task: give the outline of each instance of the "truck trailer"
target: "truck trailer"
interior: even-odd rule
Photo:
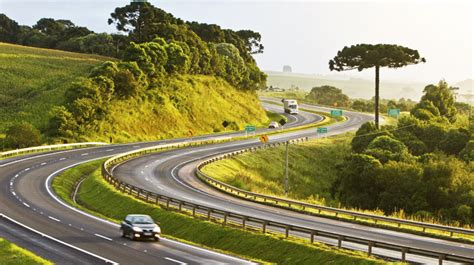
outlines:
[[[296,100],[288,99],[283,99],[284,109],[285,113],[294,114],[298,114],[298,104]]]

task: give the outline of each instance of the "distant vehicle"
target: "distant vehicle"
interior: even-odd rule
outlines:
[[[282,101],[284,105],[284,109],[285,113],[294,114],[298,114],[298,105],[296,100],[288,99],[283,99]]]
[[[135,240],[147,238],[151,238],[155,240],[155,241],[159,241],[161,234],[161,230],[159,226],[155,223],[151,217],[147,215],[134,214],[130,214],[126,216],[125,220],[121,222],[120,230],[122,231],[122,237],[128,237],[132,240]]]
[[[273,129],[278,128],[279,128],[279,123],[274,121],[270,123],[268,127],[269,128]]]

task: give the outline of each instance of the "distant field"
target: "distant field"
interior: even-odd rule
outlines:
[[[64,99],[64,93],[71,83],[81,77],[87,76],[91,68],[108,59],[100,56],[73,53],[55,50],[43,49],[0,43],[0,133],[4,132],[12,124],[19,121],[28,121],[38,128],[42,128],[46,125],[49,118],[48,114],[52,106],[63,104]]]
[[[352,98],[360,98],[369,99],[374,96],[374,81],[361,79],[339,80],[324,79],[315,75],[309,75],[274,72],[266,72],[268,75],[267,85],[287,89],[296,86],[304,90],[311,90],[313,87],[325,85],[330,85],[342,89],[345,94]],[[380,94],[382,98],[390,99],[394,98],[398,99],[402,97],[417,100],[421,97],[423,89],[427,84],[423,83],[397,83],[381,81],[380,90]]]

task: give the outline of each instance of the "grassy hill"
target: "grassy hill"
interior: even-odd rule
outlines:
[[[233,122],[226,130],[242,129],[245,124],[264,125],[268,122],[268,118],[254,93],[235,89],[223,80],[211,76],[195,75],[174,75],[166,79],[165,85],[158,91],[144,93],[136,97],[114,101],[109,107],[107,117],[99,122],[98,131],[89,131],[78,140],[97,140],[108,141],[111,135],[116,142],[151,140],[190,135],[190,128],[193,135],[223,131],[222,122],[225,120]],[[13,124],[23,121],[31,123],[40,130],[44,130],[47,125],[52,107],[67,104],[64,93],[70,88],[72,83],[88,76],[92,69],[107,60],[114,60],[105,57],[29,47],[0,43],[0,114],[0,138],[4,134],[7,128]]]
[[[90,70],[108,58],[97,56],[45,49],[35,48],[16,45],[0,43],[0,133],[5,132],[6,128],[19,121],[26,121],[31,123],[36,127],[41,129],[45,127],[49,118],[49,112],[53,105],[61,105],[64,101],[64,94],[71,83],[81,77],[87,76]]]
[[[369,99],[374,96],[374,81],[370,80],[350,78],[351,79],[327,79],[320,76],[305,74],[274,72],[266,72],[268,75],[267,85],[287,89],[296,86],[304,90],[311,90],[313,87],[325,85],[330,85],[342,89],[343,93],[352,98],[360,98]],[[424,88],[427,85],[423,83],[404,83],[386,82],[382,80],[380,86],[381,86],[380,97],[390,99],[394,98],[398,99],[402,97],[418,100],[421,96]]]

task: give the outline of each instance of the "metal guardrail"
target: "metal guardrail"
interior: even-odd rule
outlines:
[[[266,204],[272,204],[276,206],[283,207],[288,209],[302,211],[310,213],[320,213],[323,211],[331,213],[336,217],[341,214],[349,216],[356,220],[357,218],[374,220],[375,224],[380,221],[388,223],[393,223],[399,227],[402,225],[408,225],[418,227],[424,232],[428,229],[436,230],[449,233],[452,238],[454,233],[466,235],[474,236],[474,230],[462,228],[440,225],[402,219],[358,212],[313,204],[271,196],[255,193],[240,189],[215,179],[202,172],[202,168],[208,164],[247,152],[252,152],[263,148],[276,147],[285,143],[280,142],[261,146],[248,148],[228,153],[218,155],[201,162],[197,167],[197,175],[201,180],[215,188],[230,194],[236,196],[249,200]],[[308,211],[308,209],[312,210],[314,211]],[[295,209],[296,207],[300,209]]]
[[[102,177],[117,190],[148,203],[163,206],[165,209],[177,211],[193,216],[193,217],[207,220],[227,226],[240,227],[238,228],[260,231],[264,234],[269,233],[283,234],[286,239],[290,237],[305,237],[313,244],[316,237],[321,237],[333,240],[339,248],[343,247],[343,243],[353,243],[366,245],[369,256],[373,254],[373,248],[378,248],[397,251],[401,253],[400,260],[406,261],[406,254],[413,254],[431,258],[438,259],[440,265],[444,261],[450,261],[464,263],[474,263],[474,259],[445,252],[439,252],[427,250],[361,238],[304,227],[291,225],[243,215],[182,200],[145,190],[116,179],[112,173],[114,166],[127,160],[143,155],[176,148],[202,145],[210,143],[224,142],[222,141],[203,141],[199,142],[192,142],[168,144],[138,150],[122,154],[111,158],[102,164]],[[293,140],[294,142],[306,140],[306,138]],[[270,146],[271,144],[263,146]]]
[[[92,146],[98,146],[107,145],[107,143],[99,142],[85,142],[83,143],[61,144],[44,146],[40,146],[20,149],[13,150],[0,153],[0,159],[7,158],[15,156],[28,154],[33,153],[51,151],[76,148]]]

